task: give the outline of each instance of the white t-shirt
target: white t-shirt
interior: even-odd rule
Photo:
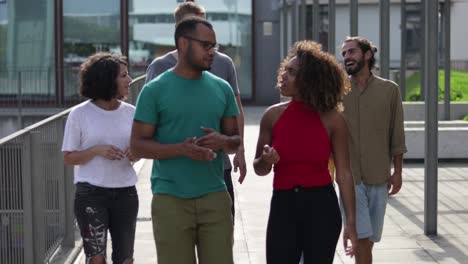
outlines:
[[[88,100],[74,107],[67,119],[63,141],[62,151],[81,151],[97,145],[112,145],[124,151],[129,148],[131,131],[135,107],[125,102],[121,102],[119,108],[115,110],[109,111],[100,108]],[[128,158],[124,158],[120,160],[110,160],[100,156],[96,156],[91,160],[84,164],[74,166],[74,183],[83,182],[87,182],[93,185],[102,187],[113,188],[135,186],[137,179],[136,174]]]

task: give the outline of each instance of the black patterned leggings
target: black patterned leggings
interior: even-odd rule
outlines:
[[[127,259],[133,259],[135,233],[139,202],[137,192],[135,186],[122,188],[105,188],[92,185],[88,183],[77,183],[76,188],[74,208],[75,214],[80,230],[83,241],[83,246],[87,260],[94,256],[106,256],[107,232],[110,232],[112,239],[112,263],[122,263]]]

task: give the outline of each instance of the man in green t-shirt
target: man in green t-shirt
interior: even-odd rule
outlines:
[[[138,99],[132,131],[131,148],[137,157],[154,159],[151,180],[153,194],[152,209],[153,228],[159,264],[187,263],[195,263],[195,247],[199,258],[198,263],[233,264],[232,244],[233,240],[233,220],[230,210],[232,202],[227,192],[223,177],[223,163],[222,152],[235,153],[240,143],[236,117],[239,113],[233,92],[228,83],[209,72],[217,46],[215,34],[211,24],[202,18],[191,17],[180,22],[176,27],[175,40],[179,56],[176,66],[145,85]]]

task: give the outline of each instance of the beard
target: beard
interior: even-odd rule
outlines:
[[[347,67],[345,64],[345,69],[348,75],[353,75],[357,73],[361,70],[363,69],[364,65],[364,60],[362,57],[360,60],[356,61],[354,66],[350,67]]]
[[[195,53],[192,49],[192,46],[190,45],[189,44],[188,51],[185,58],[187,62],[188,65],[193,69],[197,71],[202,71],[211,70],[211,64],[207,67],[200,63],[197,63],[197,61],[195,57]]]

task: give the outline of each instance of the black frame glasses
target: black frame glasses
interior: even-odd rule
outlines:
[[[195,41],[201,44],[202,48],[206,51],[208,51],[212,49],[216,51],[219,49],[219,45],[218,43],[214,43],[209,41],[202,40],[195,38],[194,38],[190,36],[183,36],[183,37],[193,41]]]

